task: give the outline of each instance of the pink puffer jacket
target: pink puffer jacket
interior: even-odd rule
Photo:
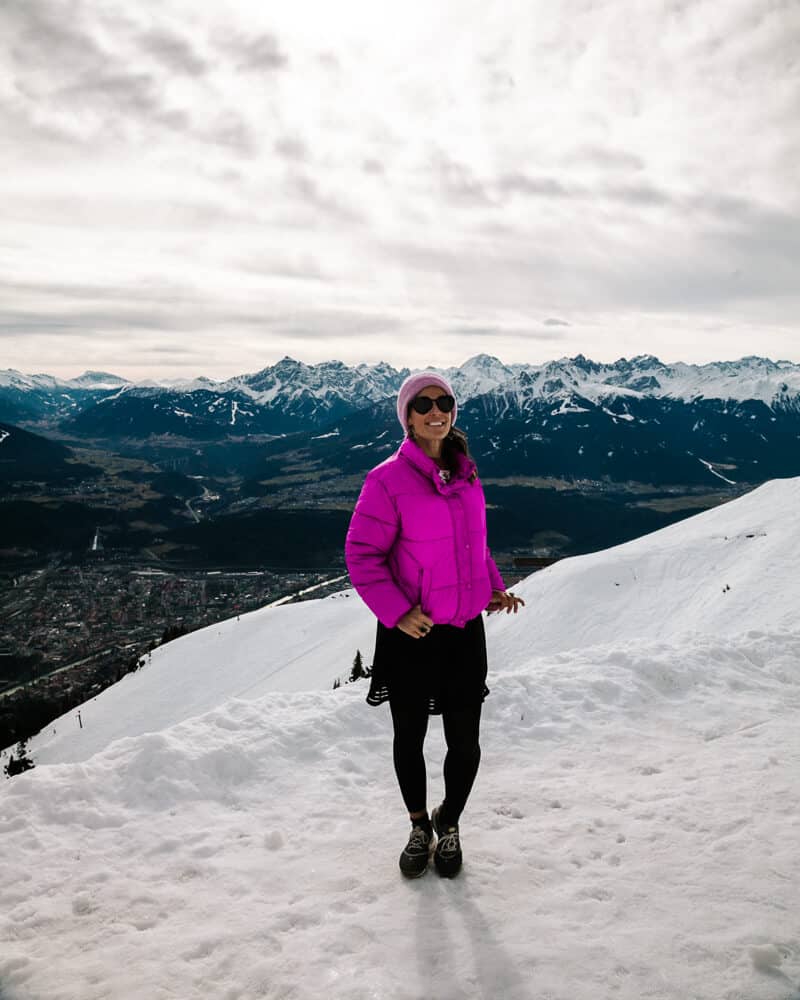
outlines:
[[[442,481],[437,464],[412,439],[405,439],[397,451],[367,474],[348,529],[345,544],[345,558],[352,585],[383,625],[391,629],[417,603],[435,624],[449,624],[461,627],[487,607],[494,589],[505,591],[505,585],[487,546],[485,500],[479,478],[468,481],[475,464],[459,453],[459,469],[448,484]]]

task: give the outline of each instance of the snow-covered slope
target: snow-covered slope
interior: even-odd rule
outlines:
[[[612,549],[562,561],[531,576],[513,589],[526,600],[530,642],[537,653],[551,653],[618,640],[670,638],[697,631],[716,636],[733,636],[749,629],[780,630],[797,626],[798,588],[798,562],[800,558],[800,478],[771,481],[742,497]],[[518,634],[505,616],[495,623],[493,634],[502,662],[519,662]]]
[[[233,700],[169,729],[119,741],[85,763],[42,767],[13,779],[3,790],[0,829],[14,859],[0,873],[0,982],[9,1000],[136,1000],[146,997],[187,1000],[385,1000],[495,1000],[641,1000],[794,1000],[800,975],[800,937],[794,917],[797,902],[798,636],[688,645],[618,645],[614,654],[540,660],[492,684],[482,728],[483,764],[461,825],[466,867],[452,884],[430,872],[418,882],[404,883],[395,866],[408,827],[392,771],[389,711],[368,709],[358,684],[332,692],[269,695],[255,701]],[[427,737],[431,805],[441,796],[442,737],[438,721]]]
[[[666,639],[698,631],[726,638],[754,628],[764,631],[794,627],[797,613],[797,564],[800,559],[800,479],[772,481],[743,497],[616,548],[563,561],[520,582],[513,590],[527,601],[522,615],[488,617],[485,624],[494,650],[493,669],[498,672],[519,669],[532,654],[558,653],[580,647],[640,639]],[[30,742],[35,759],[48,763],[83,760],[120,737],[156,731],[217,706],[227,697],[255,698],[272,691],[326,690],[337,676],[347,676],[358,648],[369,665],[374,646],[374,618],[352,589],[324,599],[264,609],[199,630],[154,650],[146,667],[98,695],[82,708],[82,730],[72,711]]]
[[[37,762],[50,763],[85,760],[117,739],[160,730],[217,707],[228,698],[254,699],[273,691],[331,690],[335,678],[347,679],[358,648],[367,665],[371,656],[375,630],[374,619],[352,590],[318,600],[265,608],[195,631],[153,651],[142,670],[129,674],[81,707],[81,728],[74,710],[51,724],[28,744]]]
[[[390,712],[365,706],[363,682],[330,691],[333,676],[346,674],[357,646],[370,653],[374,621],[352,591],[317,601],[268,609],[192,634],[154,652],[151,663],[82,708],[82,732],[72,714],[32,745],[40,766],[3,784],[0,829],[13,849],[13,864],[0,869],[0,994],[13,1000],[135,1000],[156,997],[298,1000],[417,1000],[428,997],[575,1000],[796,1000],[800,981],[800,933],[796,925],[800,706],[800,631],[797,627],[800,480],[772,482],[739,500],[608,552],[559,563],[512,588],[528,600],[520,614],[487,618],[491,694],[484,707],[481,770],[461,825],[466,867],[457,880],[402,881],[396,864],[408,827],[392,769]],[[430,806],[441,797],[442,734],[435,720],[428,738]]]

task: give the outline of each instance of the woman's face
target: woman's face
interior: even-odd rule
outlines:
[[[451,427],[452,411],[448,413],[442,413],[435,404],[427,414],[418,414],[412,405],[409,409],[407,422],[413,429],[414,438],[418,440],[440,441],[445,438]],[[448,393],[438,385],[430,385],[419,391],[416,396],[427,396],[434,400]]]

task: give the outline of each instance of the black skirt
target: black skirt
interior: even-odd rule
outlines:
[[[484,700],[490,692],[486,685],[487,669],[487,652],[482,612],[461,627],[435,624],[426,636],[415,639],[396,627],[389,629],[378,620],[370,686],[366,701],[375,707],[388,700],[399,705],[410,706],[426,704],[430,714],[441,714],[443,709],[469,707]]]

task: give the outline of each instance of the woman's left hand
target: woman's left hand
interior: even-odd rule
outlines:
[[[513,611],[516,615],[519,605],[525,606],[524,600],[510,592],[494,590],[490,601],[486,609],[489,614],[505,609],[507,614]]]

